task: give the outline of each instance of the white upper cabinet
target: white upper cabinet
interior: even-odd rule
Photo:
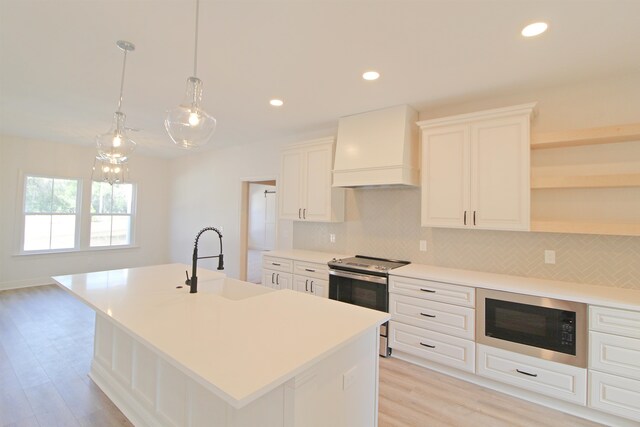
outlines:
[[[419,122],[422,132],[422,202],[421,225],[427,227],[442,227],[510,230],[529,230],[530,214],[530,130],[529,123],[534,104],[518,106]]]
[[[334,154],[334,141],[332,137],[293,146],[283,151],[281,158],[281,177],[279,185],[280,195],[280,218],[302,221],[335,222],[344,220],[344,189],[332,188],[332,170]]]

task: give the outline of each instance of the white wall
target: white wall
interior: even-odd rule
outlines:
[[[274,177],[279,174],[280,154],[280,144],[271,142],[221,148],[205,152],[189,152],[186,156],[172,161],[170,165],[170,242],[170,257],[172,261],[190,263],[193,250],[194,238],[203,227],[212,226],[222,229],[225,260],[225,273],[231,277],[240,277],[240,234],[241,182],[255,177],[259,179],[266,177]],[[199,256],[214,255],[218,253],[218,241],[214,233],[208,232],[202,235],[199,246]],[[279,221],[279,233],[286,235],[292,224]],[[202,260],[197,264],[209,268],[217,268],[216,260]]]
[[[295,248],[331,252],[360,254],[405,259],[415,262],[449,267],[635,289],[640,289],[640,236],[615,236],[430,228],[420,227],[420,189],[401,189],[360,189],[347,191],[346,222],[335,224],[296,222],[293,228]],[[640,72],[611,78],[524,91],[513,90],[508,93],[487,95],[472,102],[428,108],[421,111],[420,119],[427,119],[537,101],[537,114],[532,121],[532,132],[577,129],[640,122]],[[548,249],[556,251],[556,264],[544,264],[544,252]],[[419,251],[419,240],[427,240],[427,252]],[[532,153],[533,162],[544,150],[537,150]],[[329,234],[336,235],[336,243],[330,243]]]
[[[168,178],[167,174],[168,162],[162,159],[133,155],[130,164],[130,181],[137,184],[136,247],[126,249],[88,250],[76,252],[35,255],[18,255],[20,236],[20,192],[22,187],[21,174],[38,174],[65,177],[81,177],[88,186],[96,148],[75,145],[29,140],[0,134],[0,289],[48,283],[52,283],[49,276],[166,263],[168,259]]]

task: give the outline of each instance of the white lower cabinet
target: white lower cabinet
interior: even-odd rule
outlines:
[[[589,375],[589,406],[596,409],[616,415],[632,419],[640,422],[640,381],[621,377],[616,375],[612,375],[596,371],[590,370]]]
[[[397,276],[390,276],[389,281],[390,294],[389,299],[389,310],[391,317],[389,328],[389,346],[395,351],[400,351],[433,362],[473,373],[475,369],[475,297],[475,289],[448,283]]]
[[[324,280],[306,276],[302,276],[294,275],[294,285],[293,289],[297,291],[311,294],[317,296],[328,298],[328,280]]]
[[[289,273],[284,273],[272,270],[263,270],[262,283],[265,286],[270,287],[277,290],[284,289],[293,289],[293,275]]]
[[[264,256],[263,258],[262,283],[263,285],[277,290],[284,289],[293,289],[293,261],[289,259],[276,257]]]
[[[462,338],[473,340],[475,329],[475,310],[471,308],[463,307],[426,300],[402,295],[390,294],[389,304],[391,313],[393,313],[393,319],[399,322]]]
[[[389,325],[389,345],[392,349],[396,349],[425,359],[431,361],[470,372],[474,372],[474,358],[475,354],[474,343],[475,342],[397,322],[392,320]]]
[[[296,260],[293,267],[294,275],[294,285],[293,289],[298,291],[308,293],[317,296],[328,298],[329,279],[328,264],[315,263],[306,261],[300,261]]]
[[[602,411],[640,421],[640,338],[640,333],[637,329],[640,324],[640,312],[615,309],[603,307],[590,306],[589,345],[589,406]]]
[[[585,369],[550,361],[479,344],[477,344],[477,362],[476,373],[485,377],[532,391],[581,405],[586,405],[587,387],[587,370]]]

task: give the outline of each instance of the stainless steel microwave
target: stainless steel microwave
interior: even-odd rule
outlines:
[[[478,289],[476,293],[477,302],[476,339],[479,343],[527,355],[584,368],[587,363],[587,308],[586,304],[493,290]]]

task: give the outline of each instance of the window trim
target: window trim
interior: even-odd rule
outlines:
[[[93,182],[100,183],[104,181],[94,180],[89,180],[91,184],[88,191],[89,195],[88,207],[87,211],[88,213],[87,217],[88,225],[86,236],[86,250],[101,250],[122,248],[131,247],[136,247],[136,234],[137,212],[137,200],[138,184],[134,182],[126,182],[123,184],[128,184],[132,186],[131,201],[131,213],[127,214],[95,214],[91,212],[91,197]],[[91,220],[94,215],[97,216],[108,216],[112,217],[117,216],[126,216],[130,217],[130,243],[122,245],[91,246]],[[110,234],[110,242],[112,238],[112,234]]]
[[[138,212],[137,205],[139,184],[134,181],[125,182],[132,185],[132,199],[131,214],[125,214],[131,217],[131,240],[129,244],[125,245],[97,246],[90,246],[91,198],[91,185],[93,181],[90,177],[75,176],[62,174],[32,173],[18,170],[18,182],[22,183],[16,195],[15,215],[14,242],[15,248],[13,256],[38,256],[56,254],[103,251],[113,251],[135,249],[142,247],[138,244],[137,233]],[[62,249],[33,250],[25,251],[24,246],[26,191],[27,177],[34,177],[73,180],[78,181],[78,187],[76,201],[76,213],[74,247]]]
[[[21,200],[17,207],[20,227],[19,228],[18,254],[32,254],[55,253],[73,251],[81,250],[81,225],[83,213],[82,211],[83,199],[83,186],[84,180],[80,177],[55,175],[49,175],[37,173],[23,173],[21,170],[19,174],[22,182]],[[76,181],[77,185],[76,196],[76,206],[74,232],[74,244],[73,248],[69,248],[26,250],[24,249],[26,220],[27,213],[25,212],[26,206],[27,180],[29,177]],[[50,212],[48,213],[34,213],[28,215],[46,215],[50,216],[59,215],[70,215]]]

